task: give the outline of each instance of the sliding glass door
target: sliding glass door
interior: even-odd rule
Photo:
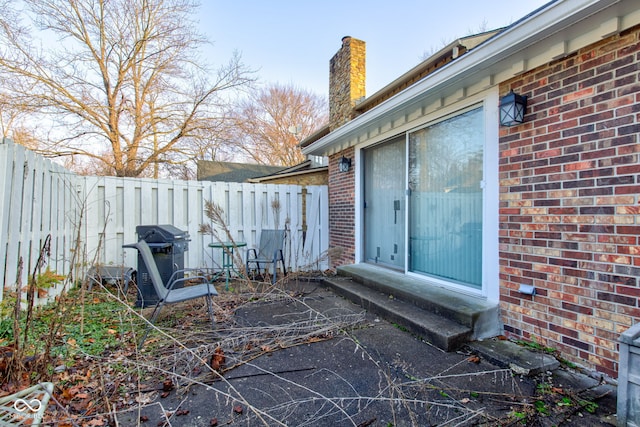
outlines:
[[[392,140],[363,150],[363,179],[364,261],[430,277],[443,284],[477,290],[482,289],[483,227],[483,210],[484,114],[481,106],[415,131],[403,134]]]
[[[409,246],[409,271],[471,288],[480,289],[482,285],[482,249],[483,193],[482,189],[484,132],[482,108],[477,108],[411,133],[409,137],[408,154],[409,220],[408,228]]]
[[[406,175],[406,135],[402,136],[386,143],[369,148],[364,151],[364,221],[365,225],[364,242],[364,255],[367,262],[385,265],[390,267],[404,270],[405,262],[405,236],[406,230],[405,223],[406,209],[405,191]]]

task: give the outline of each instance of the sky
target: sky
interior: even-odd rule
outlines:
[[[213,43],[202,52],[205,59],[214,67],[226,64],[236,50],[241,56],[244,64],[255,71],[260,83],[290,85],[328,97],[329,60],[340,49],[342,36],[350,36],[366,42],[367,96],[371,95],[419,63],[427,52],[435,52],[456,38],[478,32],[483,29],[496,29],[510,24],[550,1],[545,0],[310,0],[201,0],[202,4],[198,18],[201,32]]]

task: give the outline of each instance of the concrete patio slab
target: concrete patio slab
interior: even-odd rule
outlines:
[[[475,351],[466,348],[453,352],[446,352],[369,312],[330,291],[318,282],[296,283],[296,297],[254,302],[237,310],[233,318],[239,328],[263,328],[285,334],[289,325],[298,325],[302,322],[321,325],[346,318],[357,319],[350,328],[338,329],[328,335],[311,338],[301,344],[272,348],[226,372],[223,380],[210,376],[196,383],[185,378],[175,378],[177,387],[163,398],[157,393],[148,395],[162,406],[145,407],[145,426],[162,425],[167,415],[171,426],[210,426],[215,425],[364,426],[495,425],[511,420],[514,412],[525,412],[537,398],[537,389],[540,379],[517,374],[511,369],[496,365],[492,359],[473,357]],[[579,409],[557,425],[605,425],[601,419],[612,412],[592,414]],[[122,426],[137,421],[135,412],[117,416]],[[228,366],[236,363],[233,348],[225,348]],[[553,375],[545,372],[544,381],[551,381]],[[600,398],[611,401],[611,394]],[[599,401],[602,408],[612,407]]]

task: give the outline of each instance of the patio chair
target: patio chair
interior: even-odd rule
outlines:
[[[277,263],[280,261],[282,265],[283,274],[287,275],[283,254],[283,249],[285,234],[285,230],[275,230],[263,229],[260,236],[260,240],[258,249],[252,248],[247,251],[246,267],[247,275],[250,271],[250,265],[255,264],[257,271],[260,272],[263,268],[266,272],[269,264],[273,264],[272,277],[272,284],[276,283]]]
[[[54,386],[52,382],[44,382],[7,396],[0,398],[0,426],[40,426],[43,420],[44,414],[53,392]]]
[[[114,283],[117,289],[122,291],[122,294],[126,297],[128,291],[129,283],[136,283],[136,271],[130,267],[122,265],[93,265],[87,272],[85,277],[88,284],[88,290],[92,292],[93,284],[100,284],[105,286],[109,283]]]
[[[141,258],[147,269],[151,281],[158,297],[158,301],[151,316],[145,332],[138,346],[140,348],[146,339],[149,331],[156,319],[160,311],[165,304],[171,304],[202,297],[206,297],[208,313],[213,326],[214,322],[214,317],[211,297],[219,295],[213,284],[209,283],[206,277],[202,276],[196,276],[181,278],[174,278],[184,270],[175,271],[166,284],[163,281],[149,246],[146,241],[141,240],[136,243],[124,245],[125,248],[134,248],[138,250]],[[173,289],[176,284],[187,281],[199,281],[199,284]]]

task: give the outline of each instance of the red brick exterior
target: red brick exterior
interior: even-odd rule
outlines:
[[[355,167],[354,148],[349,148],[329,158],[329,182],[328,186],[329,198],[329,249],[340,249],[337,254],[333,254],[331,261],[333,267],[341,265],[355,263],[355,176],[354,171]],[[342,156],[351,158],[352,163],[349,172],[339,172],[338,163]]]
[[[620,333],[640,321],[640,203],[639,123],[640,111],[640,26],[583,49],[569,57],[539,68],[499,85],[502,96],[511,89],[529,97],[525,124],[500,130],[500,254],[501,306],[507,335],[536,341],[559,350],[565,358],[614,377],[618,369],[617,341]],[[519,284],[535,285],[538,294],[533,297],[518,293]]]

